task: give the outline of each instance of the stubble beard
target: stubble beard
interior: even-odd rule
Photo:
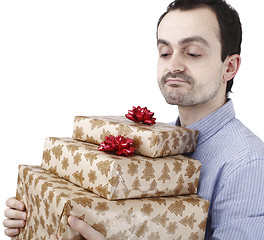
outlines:
[[[172,89],[169,92],[164,89],[164,87],[160,89],[167,103],[172,105],[185,106],[191,106],[196,105],[196,101],[192,98],[192,91],[188,93],[184,94],[180,92],[180,86],[174,85],[169,87]]]
[[[192,94],[194,86],[194,79],[184,73],[171,73],[169,72],[162,77],[160,81],[158,81],[160,89],[167,103],[172,105],[185,106],[190,106],[195,104],[195,99],[193,99]],[[169,87],[167,82],[166,84],[166,82],[168,78],[179,78],[186,82],[185,84],[190,84],[188,85],[192,88],[189,92],[185,93],[184,94],[180,88],[185,87],[180,85],[182,84],[170,84]]]
[[[162,93],[167,103],[173,105],[177,105],[181,107],[185,107],[194,106],[208,102],[216,96],[220,88],[220,82],[218,87],[213,90],[215,91],[209,91],[211,90],[206,88],[208,87],[204,85],[197,86],[192,78],[188,76],[183,73],[180,73],[180,78],[186,81],[189,85],[190,89],[184,93],[184,86],[180,84],[172,84],[168,86],[168,82],[167,84],[166,81],[171,74],[166,74],[159,82],[159,86]]]

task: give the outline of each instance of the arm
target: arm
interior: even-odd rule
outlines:
[[[222,179],[216,192],[212,205],[211,225],[212,235],[211,240],[235,239],[252,240],[250,239],[259,240],[264,239],[264,162],[263,158],[243,165],[239,167]]]
[[[86,223],[83,221],[78,219],[78,218],[71,216],[68,218],[68,222],[71,227],[74,231],[78,232],[87,240],[105,240],[106,238],[101,234],[94,229]],[[57,237],[54,235],[52,235],[50,239],[51,240],[57,240]]]
[[[3,222],[3,225],[6,227],[5,232],[6,235],[10,237],[12,237],[18,235],[20,230],[19,231],[20,228],[25,226],[26,214],[25,209],[26,211],[25,205],[23,202],[19,201],[16,198],[12,197],[14,198],[9,198],[6,202],[8,209],[6,209],[4,214],[7,219],[6,218]]]

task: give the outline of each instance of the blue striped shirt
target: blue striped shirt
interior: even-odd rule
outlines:
[[[198,191],[198,195],[210,201],[208,219],[205,240],[264,240],[264,143],[239,121],[235,116],[232,100],[229,100],[225,105],[201,120],[190,125],[188,128],[200,131],[197,147],[194,153],[187,155],[190,157],[199,160],[202,164]]]

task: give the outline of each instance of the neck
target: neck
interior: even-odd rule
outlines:
[[[210,114],[225,104],[226,100],[225,97],[224,99],[216,101],[213,101],[216,99],[213,99],[205,103],[198,104],[193,106],[180,106],[178,107],[179,111],[179,116],[181,124],[182,127],[186,127],[202,119]]]

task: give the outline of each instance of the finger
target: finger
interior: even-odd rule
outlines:
[[[85,222],[73,216],[71,216],[68,218],[68,222],[71,227],[74,231],[79,232],[85,239],[90,240],[105,240],[105,237],[100,233],[93,228]]]
[[[13,198],[9,198],[6,202],[6,205],[7,207],[19,210],[24,211],[26,207],[25,208],[25,204],[21,201],[17,200],[15,197],[11,197]]]
[[[27,215],[26,212],[24,212],[19,210],[9,209],[11,208],[7,209],[6,209],[4,213],[4,214],[7,218],[11,219],[26,220]]]
[[[51,235],[50,238],[50,240],[58,240],[57,236],[55,235]]]
[[[8,228],[20,228],[25,226],[26,222],[23,220],[18,220],[6,219],[3,221],[3,225]]]
[[[8,228],[4,230],[5,234],[10,237],[13,237],[19,234],[20,230],[17,228]]]

